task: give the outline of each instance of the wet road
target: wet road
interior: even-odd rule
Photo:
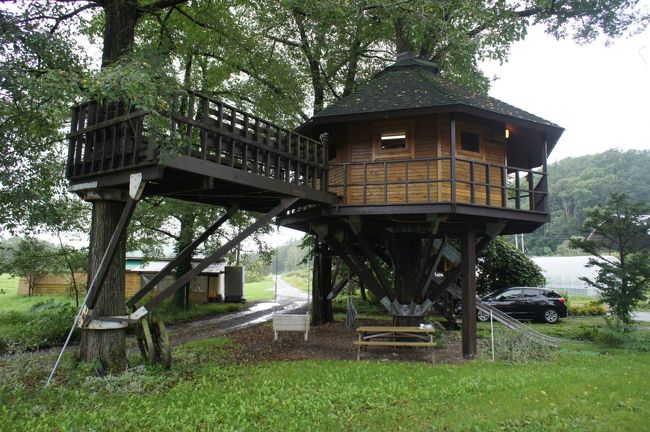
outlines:
[[[277,290],[277,301],[266,301],[257,303],[242,311],[224,314],[211,318],[170,326],[168,329],[173,346],[190,340],[216,336],[235,331],[271,320],[274,313],[305,313],[307,309],[307,293],[293,287],[278,277]]]

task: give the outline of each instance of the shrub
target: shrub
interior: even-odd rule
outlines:
[[[66,337],[76,313],[75,308],[69,304],[64,304],[50,300],[45,302],[40,302],[31,307],[28,313],[13,312],[0,314],[0,353],[12,353],[48,347],[64,341]]]
[[[515,364],[523,364],[535,361],[550,361],[554,359],[558,352],[557,348],[540,342],[526,335],[513,331],[503,331],[495,332],[494,338],[495,352],[495,359]],[[481,339],[481,350],[491,355],[491,351],[490,340],[489,339]]]
[[[602,316],[606,314],[607,310],[603,303],[598,301],[592,301],[585,305],[569,305],[569,316]]]

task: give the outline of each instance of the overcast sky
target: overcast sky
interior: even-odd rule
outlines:
[[[611,46],[605,46],[605,39],[586,45],[578,45],[570,40],[557,40],[535,27],[525,40],[514,44],[509,62],[503,65],[496,63],[484,63],[484,71],[490,76],[496,75],[498,79],[493,84],[490,92],[492,96],[551,121],[566,129],[551,156],[551,161],[567,157],[601,152],[610,148],[633,149],[650,149],[650,135],[646,129],[650,122],[650,29],[631,38],[617,39]]]

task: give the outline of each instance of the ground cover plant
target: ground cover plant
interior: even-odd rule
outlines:
[[[165,430],[383,430],[514,431],[581,430],[604,431],[642,430],[650,413],[650,353],[613,348],[596,341],[567,341],[552,360],[521,365],[483,360],[454,365],[437,365],[383,361],[298,361],[250,362],[235,360],[233,353],[237,348],[228,337],[192,341],[175,350],[175,364],[169,372],[141,365],[126,373],[105,378],[91,377],[92,365],[75,363],[72,352],[66,356],[58,381],[48,389],[41,388],[53,353],[0,359],[0,430],[121,430],[129,428]],[[547,328],[576,327],[569,319]]]

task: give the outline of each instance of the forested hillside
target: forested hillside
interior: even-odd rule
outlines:
[[[552,217],[551,222],[542,227],[532,234],[525,237],[526,251],[528,255],[551,255],[556,253],[559,245],[561,254],[566,253],[566,244],[562,244],[571,236],[581,234],[580,228],[584,220],[586,210],[605,201],[611,192],[627,192],[633,200],[650,200],[650,150],[639,151],[633,150],[623,152],[619,150],[610,150],[599,154],[568,158],[562,160],[549,166],[549,183]]]

